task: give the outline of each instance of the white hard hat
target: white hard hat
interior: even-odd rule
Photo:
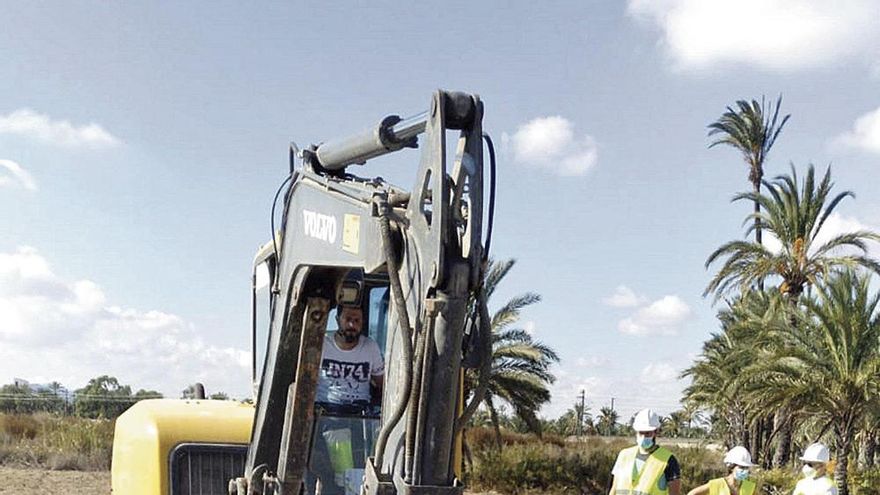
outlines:
[[[725,454],[723,461],[726,464],[733,464],[742,467],[750,467],[755,465],[752,462],[750,453],[745,447],[741,446],[734,447]]]
[[[826,463],[830,461],[830,456],[828,448],[823,443],[813,443],[807,447],[800,459],[809,462],[819,462]]]
[[[644,431],[652,431],[657,430],[660,426],[660,418],[651,408],[641,409],[635,416],[632,428],[637,432]]]

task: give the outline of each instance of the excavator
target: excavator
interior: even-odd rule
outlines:
[[[203,395],[184,400],[157,399],[138,402],[117,420],[111,472],[113,494],[159,494],[298,495],[302,494],[387,495],[457,495],[463,493],[461,474],[461,431],[483,398],[491,362],[491,331],[483,286],[494,213],[495,154],[490,137],[482,131],[483,104],[476,94],[437,90],[426,111],[404,119],[394,114],[360,133],[300,149],[291,144],[290,173],[275,198],[284,197],[281,215],[273,213],[272,240],[260,248],[254,261],[252,311],[254,404],[204,399]],[[336,410],[316,403],[325,333],[334,325],[333,313],[343,305],[361,307],[364,319],[362,334],[374,339],[383,352],[386,368],[381,396],[370,402]],[[354,173],[368,168],[378,157],[409,148],[420,148],[415,183],[409,190],[393,185],[379,176],[361,177]],[[465,390],[464,369],[472,369],[477,379]],[[484,150],[488,150],[489,182],[484,188]]]

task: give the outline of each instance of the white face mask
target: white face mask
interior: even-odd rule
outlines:
[[[814,468],[808,465],[804,465],[802,469],[802,473],[808,478],[812,478],[817,474],[817,470]]]

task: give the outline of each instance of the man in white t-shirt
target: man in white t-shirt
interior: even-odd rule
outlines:
[[[306,494],[317,493],[316,481],[320,480],[321,494],[334,495],[345,493],[343,487],[346,468],[351,472],[356,454],[364,457],[362,441],[358,442],[356,437],[363,437],[363,433],[356,434],[343,432],[343,441],[333,440],[333,436],[352,427],[352,423],[334,418],[334,415],[357,414],[381,398],[384,374],[384,359],[376,342],[367,336],[361,334],[363,327],[363,310],[358,306],[341,306],[337,308],[336,318],[339,328],[334,332],[326,334],[324,339],[316,402],[331,417],[323,419],[318,429],[309,471],[306,475]],[[373,397],[371,393],[371,385],[377,396]],[[334,451],[338,457],[334,461]]]
[[[372,398],[370,389],[371,383],[381,396],[384,374],[384,363],[382,354],[377,343],[367,336],[361,334],[363,326],[363,310],[357,306],[339,306],[337,313],[338,330],[325,336],[316,402],[336,405],[369,404]]]

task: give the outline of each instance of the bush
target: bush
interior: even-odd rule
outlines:
[[[107,420],[92,420],[80,418],[55,416],[47,414],[39,414],[34,416],[0,415],[0,464],[57,469],[104,470],[109,468],[111,454],[114,422]]]
[[[849,482],[850,492],[854,495],[880,495],[880,467],[849,472]]]
[[[690,490],[707,482],[712,479],[722,477],[727,474],[721,453],[702,446],[692,446],[679,448],[675,447],[671,449],[679,463],[681,470],[681,493],[686,493]]]
[[[759,485],[763,493],[767,495],[788,495],[792,493],[799,478],[798,474],[790,470],[782,469],[772,469],[759,472],[756,477]]]
[[[566,494],[571,493],[598,492],[603,489],[593,481],[594,477],[588,460],[579,454],[568,452],[557,445],[536,443],[507,446],[500,452],[491,450],[479,452],[470,480],[474,487],[480,489],[491,489],[515,495],[530,493],[553,493]]]
[[[612,482],[611,470],[620,450],[632,445],[631,440],[622,438],[609,440],[604,438],[588,437],[567,442],[558,437],[547,437],[539,439],[533,435],[524,435],[502,432],[502,452],[496,452],[494,430],[480,428],[468,430],[468,442],[474,455],[475,462],[467,480],[477,490],[491,490],[512,494],[545,493],[581,493],[606,494]],[[712,479],[726,475],[721,453],[702,445],[685,447],[668,446],[678,460],[682,470],[682,494]]]
[[[40,422],[34,416],[28,415],[17,415],[0,415],[0,432],[4,433],[6,437],[13,441],[19,441],[23,439],[31,439],[35,438],[40,428]]]

